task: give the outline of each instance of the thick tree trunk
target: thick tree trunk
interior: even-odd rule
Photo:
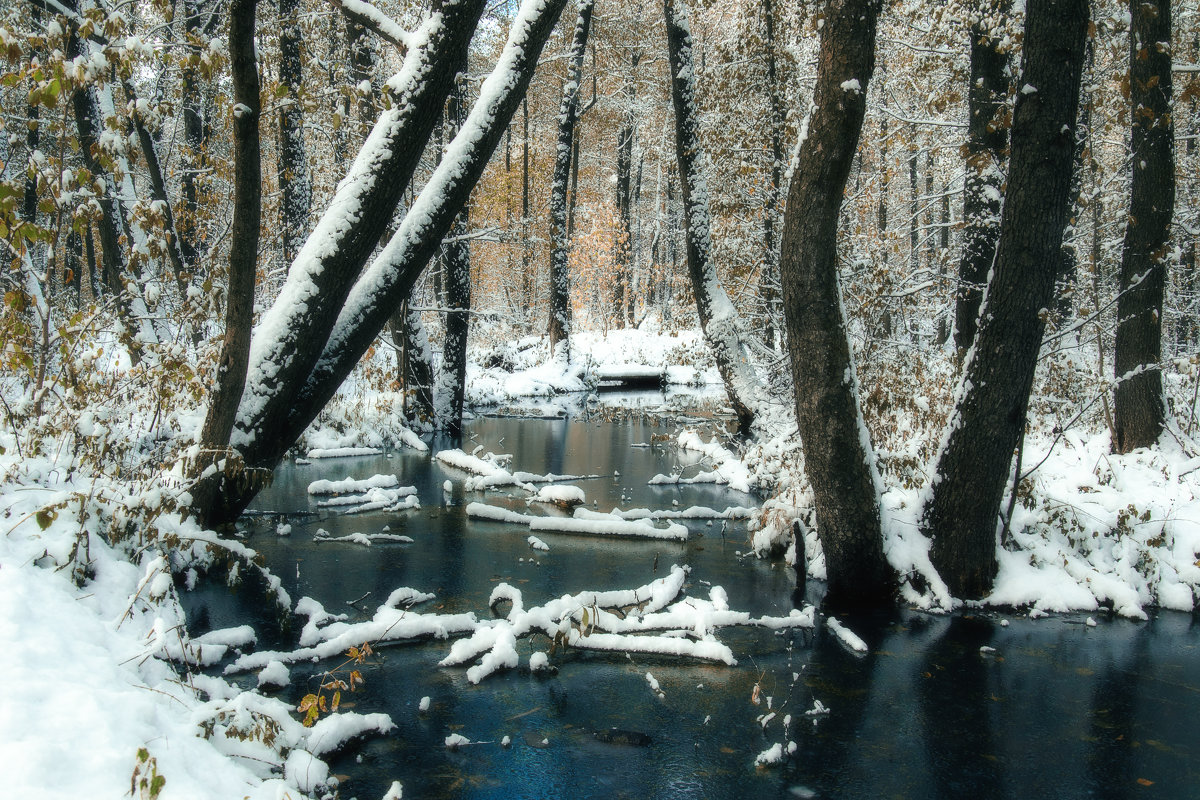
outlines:
[[[311,200],[311,190],[303,132],[304,116],[301,98],[302,76],[301,45],[302,36],[299,24],[299,0],[278,0],[279,30],[279,75],[281,84],[288,90],[279,112],[279,180],[281,196],[280,210],[284,259],[290,264],[298,253],[306,238]]]
[[[817,528],[826,560],[828,583],[827,603],[835,607],[882,605],[894,600],[895,576],[883,553],[879,503],[881,485],[869,439],[858,405],[858,386],[847,335],[837,269],[837,230],[842,197],[857,148],[865,112],[867,87],[874,70],[879,0],[831,0],[825,7],[813,108],[788,194],[781,244],[781,274],[789,352],[795,384],[798,429],[804,450],[805,469],[814,493]]]
[[[997,522],[1003,492],[1010,474],[1013,453],[1024,434],[1027,407],[1045,322],[1045,311],[1052,306],[1056,273],[1067,216],[1081,73],[1089,0],[1028,0],[1021,79],[1013,118],[1011,159],[995,266],[980,319],[982,323],[965,369],[956,407],[949,423],[949,434],[937,462],[931,490],[924,508],[923,528],[933,539],[931,559],[954,596],[977,599],[989,593],[996,573]]]
[[[1162,321],[1171,222],[1175,199],[1174,128],[1172,114],[1171,0],[1130,0],[1130,87],[1133,173],[1129,215],[1123,244],[1115,355],[1115,373],[1118,383],[1115,392],[1114,421],[1117,436],[1112,449],[1120,454],[1156,444],[1166,421],[1160,368]]]
[[[739,317],[720,282],[711,251],[711,223],[706,179],[707,161],[700,140],[696,105],[694,61],[686,7],[681,0],[665,0],[664,7],[672,82],[672,98],[675,114],[676,152],[684,208],[688,266],[700,322],[738,420],[739,432],[748,435],[761,404],[758,381]]]
[[[403,72],[413,80],[397,94],[401,100],[381,118],[326,216],[306,244],[297,262],[306,262],[306,252],[313,256],[300,271],[295,263],[278,301],[258,328],[266,342],[254,344],[248,388],[239,413],[235,442],[248,465],[269,471],[324,406],[375,339],[394,309],[403,301],[463,207],[525,93],[543,47],[566,0],[527,0],[513,25],[510,38],[463,129],[395,233],[374,262],[354,281],[359,269],[346,273],[354,254],[367,255],[356,245],[371,238],[380,208],[368,198],[383,203],[394,190],[396,197],[378,223],[381,231],[408,182],[411,171],[397,184],[382,175],[398,172],[397,164],[414,162],[426,144],[483,6],[481,0],[446,0],[422,44],[408,53],[423,65]],[[208,522],[235,519],[254,495],[257,487],[227,486],[219,501],[199,510]],[[407,136],[405,122],[428,112],[433,118],[420,136]],[[329,291],[312,291],[320,281]],[[440,98],[429,95],[440,88]]]
[[[217,463],[228,450],[231,434],[245,386],[250,348],[261,209],[260,110],[260,90],[257,60],[255,54],[255,17],[257,0],[232,0],[229,9],[229,44],[233,91],[234,212],[230,249],[224,337],[217,367],[216,376],[199,442],[201,454],[194,467],[197,474]],[[237,475],[241,465],[226,463],[224,469],[230,476]],[[208,500],[194,497],[194,501]]]
[[[557,143],[550,195],[550,226],[551,244],[550,267],[550,311],[548,333],[552,355],[560,343],[564,343],[564,355],[569,362],[570,302],[569,246],[567,197],[579,110],[580,86],[582,68],[595,0],[580,0],[571,44],[568,53],[568,71],[557,120]]]
[[[966,176],[964,190],[964,230],[955,313],[955,346],[964,355],[974,341],[978,325],[979,309],[988,274],[993,265],[1000,226],[1001,196],[1008,139],[1008,125],[1003,113],[1008,94],[1007,55],[1000,50],[1000,35],[992,32],[1002,29],[1002,16],[1007,14],[1010,0],[990,0],[984,4],[986,14],[970,28],[970,81],[968,95],[968,119]]]

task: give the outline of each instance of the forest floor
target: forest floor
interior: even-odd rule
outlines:
[[[177,410],[168,416],[175,435],[162,435],[165,416],[129,405],[85,414],[57,438],[0,432],[0,504],[6,530],[0,540],[0,670],[11,689],[0,709],[0,760],[5,794],[15,797],[222,797],[281,798],[316,792],[326,776],[321,758],[350,737],[389,729],[386,717],[342,712],[306,729],[288,704],[179,665],[216,663],[232,648],[251,647],[255,632],[241,627],[190,640],[179,598],[204,572],[245,576],[260,572],[245,545],[217,538],[180,514],[180,467],[159,467],[198,424],[199,410]],[[983,603],[1029,614],[1106,611],[1141,620],[1152,607],[1192,612],[1200,585],[1200,456],[1188,437],[1174,430],[1157,449],[1113,456],[1106,431],[1069,430],[1062,434],[1034,429],[1024,447],[1026,469],[998,555],[1000,570],[994,591]],[[577,338],[571,364],[550,361],[538,340],[524,340],[475,352],[468,379],[468,402],[477,409],[556,416],[578,406],[600,367],[642,366],[664,369],[668,384],[686,392],[708,388],[710,405],[720,406],[717,378],[697,334],[664,335],[623,332]],[[762,555],[796,559],[791,519],[805,521],[804,549],[811,576],[821,579],[824,568],[787,403],[782,403],[749,445],[681,424],[672,435],[677,446],[701,451],[700,466],[717,480],[767,497],[753,526],[753,548]],[[882,499],[888,557],[903,578],[903,601],[918,608],[939,612],[956,608],[928,561],[928,541],[916,531],[924,487],[919,468],[885,471],[886,491]],[[399,395],[367,388],[366,380],[349,384],[306,435],[300,447],[394,446],[427,447],[417,434],[397,423]],[[255,578],[284,609],[294,605],[268,573]],[[99,467],[122,440],[117,469]],[[894,448],[884,458],[901,462]]]

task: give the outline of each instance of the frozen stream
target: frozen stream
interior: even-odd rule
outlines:
[[[1000,798],[1005,797],[1195,797],[1200,781],[1200,631],[1192,616],[1165,612],[1145,623],[1058,617],[1035,620],[990,613],[956,618],[901,611],[887,617],[843,620],[869,644],[869,655],[854,655],[821,624],[816,631],[725,627],[716,633],[739,660],[735,667],[619,653],[555,652],[556,675],[535,676],[525,669],[529,654],[550,648],[540,633],[517,641],[522,666],[469,684],[464,667],[439,667],[450,642],[436,641],[382,648],[362,669],[365,686],[342,699],[361,712],[387,711],[397,726],[391,735],[367,740],[330,762],[343,780],[340,797],[378,800],[396,779],[407,797],[649,798],[658,797]],[[725,587],[731,608],[759,615],[786,615],[793,606],[791,568],[747,557],[744,522],[690,522],[686,543],[539,533],[549,551],[530,550],[525,527],[465,518],[464,506],[474,499],[527,511],[521,490],[463,494],[464,473],[442,466],[427,453],[405,452],[284,465],[254,508],[286,513],[315,509],[306,487],[314,480],[393,474],[418,491],[421,508],[387,514],[293,516],[290,536],[275,535],[276,519],[252,519],[245,531],[294,599],[309,595],[333,612],[364,620],[401,585],[437,594],[418,611],[488,615],[488,595],[501,580],[521,589],[527,606],[581,590],[631,589],[663,576],[677,563],[692,567],[685,593],[707,599],[711,584]],[[620,423],[482,418],[471,424],[465,446],[513,454],[513,470],[602,476],[574,482],[597,509],[753,506],[753,497],[715,485],[649,486],[647,480],[698,457],[663,446],[635,447],[669,431],[640,420]],[[193,596],[198,630],[242,624],[251,611],[210,588]],[[412,543],[313,542],[317,528],[333,536],[380,532],[386,526]],[[292,664],[288,698],[316,689],[312,674],[337,664]],[[755,757],[775,743],[796,742],[796,752],[776,767],[755,767]],[[473,743],[453,751],[443,744],[455,732]],[[594,734],[614,727],[631,733],[603,742]],[[818,700],[830,713],[808,716]],[[645,673],[652,673],[662,692],[653,693]]]

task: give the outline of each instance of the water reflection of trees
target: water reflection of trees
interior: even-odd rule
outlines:
[[[926,652],[915,675],[926,754],[932,784],[939,798],[971,797],[986,800],[1006,796],[1005,779],[993,736],[994,725],[990,711],[992,693],[989,688],[990,661],[980,649],[992,643],[994,632],[992,621],[981,617],[957,616],[950,619],[943,633]]]
[[[1136,712],[1139,699],[1138,687],[1141,674],[1147,665],[1148,630],[1142,629],[1136,632],[1126,654],[1122,657],[1120,651],[1109,650],[1094,682],[1088,718],[1090,746],[1087,756],[1087,775],[1089,796],[1114,800],[1132,796],[1135,789],[1145,791],[1137,782],[1139,776],[1135,773],[1133,750],[1138,744],[1135,728]]]

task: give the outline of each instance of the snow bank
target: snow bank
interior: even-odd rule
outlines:
[[[165,779],[159,798],[233,797],[266,800],[300,796],[328,780],[328,768],[319,758],[342,745],[348,736],[390,730],[387,715],[333,715],[307,730],[294,718],[293,706],[197,672],[184,680],[168,657],[204,665],[256,640],[248,625],[218,630],[190,639],[165,556],[145,530],[144,549],[133,539],[128,550],[114,549],[101,534],[113,506],[95,505],[100,497],[119,498],[123,510],[141,507],[119,484],[88,481],[80,488],[53,478],[48,484],[0,494],[0,511],[12,521],[0,542],[0,671],[19,688],[0,705],[0,763],[4,763],[4,796],[41,798],[118,797],[128,795],[131,778],[158,775]],[[219,566],[213,554],[232,554],[239,565],[254,552],[235,542],[224,543],[171,513],[159,513],[153,523],[159,536],[169,534],[181,543],[169,556],[179,569]],[[263,661],[260,683],[279,685],[288,681],[285,666]],[[90,571],[71,580],[77,543],[86,547]],[[81,520],[74,498],[92,502]]]

